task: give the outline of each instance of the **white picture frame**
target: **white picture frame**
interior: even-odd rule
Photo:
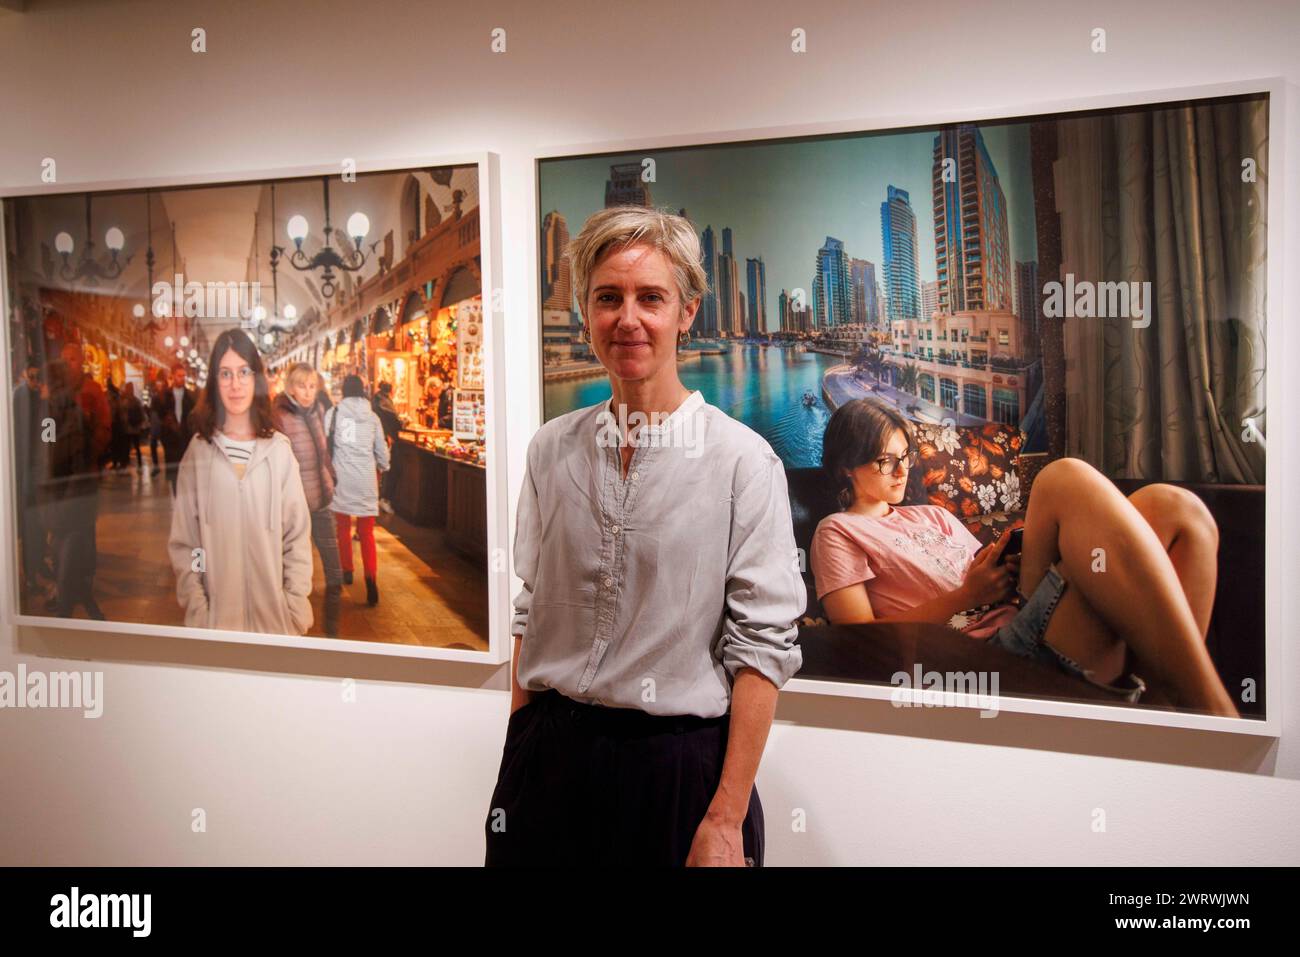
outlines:
[[[643,152],[682,147],[704,147],[835,134],[899,131],[961,123],[994,122],[1094,110],[1133,108],[1168,102],[1250,94],[1269,95],[1269,168],[1273,173],[1268,182],[1269,256],[1267,326],[1270,341],[1279,342],[1283,316],[1284,173],[1287,168],[1286,82],[1283,78],[1272,76],[1190,87],[1138,89],[1089,97],[1047,100],[1000,108],[909,113],[793,125],[668,135],[551,146],[532,151],[533,196],[530,211],[533,275],[530,279],[536,296],[541,267],[542,162],[570,157]],[[1221,732],[1274,739],[1281,734],[1283,709],[1281,672],[1288,625],[1281,604],[1268,600],[1265,616],[1266,718],[1234,719],[1164,710],[1009,696],[997,698],[998,711],[1129,724]],[[873,684],[796,677],[783,687],[784,694],[902,701],[919,706],[923,691]],[[1267,595],[1279,595],[1291,586],[1286,579],[1284,535],[1268,535],[1265,550]],[[1276,488],[1284,478],[1281,465],[1295,457],[1298,438],[1279,428],[1274,435],[1275,450],[1267,458],[1265,485]],[[1271,529],[1300,529],[1300,503],[1285,501],[1286,495],[1266,495],[1266,528]],[[532,403],[529,420],[535,429],[543,423],[543,386],[541,346],[541,298],[532,301],[531,319],[536,327],[537,388],[525,397]],[[1281,382],[1291,370],[1282,367],[1287,358],[1275,354],[1265,386],[1269,408],[1286,409]],[[973,703],[956,706],[977,713],[981,707]]]
[[[484,338],[485,393],[489,406],[485,419],[487,531],[488,650],[484,651],[336,638],[268,634],[143,623],[74,619],[20,613],[17,564],[2,576],[6,599],[6,623],[20,645],[27,631],[39,630],[49,653],[58,655],[58,635],[72,633],[154,637],[401,658],[497,665],[509,660],[510,583],[500,556],[509,554],[504,371],[498,364],[504,356],[504,320],[501,308],[501,264],[500,157],[491,150],[401,159],[357,160],[354,169],[359,174],[471,165],[477,169],[479,189],[481,287],[485,310],[490,311],[490,325]],[[247,170],[106,182],[71,182],[0,190],[0,200],[38,195],[227,185],[339,174],[338,162],[282,168]],[[7,429],[0,460],[0,534],[11,557],[16,547],[14,456]],[[4,211],[0,204],[0,303],[7,318],[10,314]],[[0,375],[0,412],[12,423],[12,394],[15,385],[7,359]],[[0,332],[0,347],[8,357],[12,346],[8,321]],[[84,657],[85,642],[77,641],[77,656]]]

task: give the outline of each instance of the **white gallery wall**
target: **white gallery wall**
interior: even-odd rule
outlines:
[[[1276,487],[1274,601],[1286,626],[1277,707],[1283,708],[1280,739],[1006,713],[984,721],[974,711],[894,709],[886,702],[783,694],[757,783],[767,815],[767,864],[1300,864],[1300,603],[1295,590],[1300,512],[1290,477],[1300,472],[1300,440],[1286,412],[1300,408],[1300,279],[1300,4],[1277,2],[811,2],[384,2],[184,2],[180,0],[30,0],[24,13],[0,9],[0,189],[38,185],[42,158],[57,159],[60,190],[96,183],[494,150],[500,158],[511,521],[529,435],[540,422],[533,152],[552,147],[743,130],[862,119],[864,127],[976,112],[989,118],[1068,100],[1278,76],[1286,80],[1285,138],[1275,128],[1270,188],[1285,190],[1272,267],[1285,272],[1285,296],[1268,344],[1274,425],[1269,456]],[[0,864],[481,864],[483,825],[500,758],[508,707],[508,666],[478,666],[134,636],[85,634],[52,636],[0,633],[0,670],[103,668],[104,716],[46,710],[0,710]],[[1093,28],[1107,30],[1107,53],[1090,52]],[[807,31],[807,53],[790,52],[792,29]],[[207,53],[190,52],[193,28],[206,29]],[[342,701],[342,678],[357,681],[356,702]],[[491,52],[492,30],[505,29],[506,52]],[[191,829],[195,808],[205,813],[206,831]],[[13,517],[3,514],[0,528],[11,543]]]

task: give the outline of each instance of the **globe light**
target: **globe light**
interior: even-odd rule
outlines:
[[[134,317],[138,319],[143,317],[145,314],[144,306],[140,304],[136,304],[132,310]]]
[[[253,311],[253,317],[256,321],[261,322],[265,320],[267,315],[267,311],[264,306],[258,304]]]
[[[190,345],[189,340],[187,336],[182,336],[179,341],[181,346],[186,347]]]
[[[178,359],[184,359],[184,352],[181,350],[177,350],[175,354]]]
[[[71,254],[74,249],[74,243],[73,239],[69,233],[65,231],[57,234],[55,241],[55,247],[57,252],[66,256]]]
[[[347,223],[347,227],[348,235],[352,237],[359,246],[362,239],[368,234],[370,226],[368,217],[363,213],[358,211],[352,214]]]
[[[273,335],[269,332],[263,335],[263,343],[268,346],[269,346],[273,343],[274,339]]]
[[[174,345],[174,341],[171,336],[167,336],[164,340],[164,347],[170,349]]]
[[[121,251],[124,245],[124,235],[121,229],[117,227],[110,227],[105,234],[105,242],[107,247],[114,252]]]
[[[308,232],[308,221],[301,213],[290,218],[287,224],[287,231],[290,238],[299,246],[305,238]]]
[[[191,349],[189,352],[189,357],[193,360],[197,358],[197,350]]]
[[[292,303],[288,303],[284,308],[283,313],[284,318],[288,320],[294,320],[297,316],[297,312],[296,308]]]

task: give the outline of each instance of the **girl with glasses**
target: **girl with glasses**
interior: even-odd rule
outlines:
[[[169,553],[187,626],[288,635],[304,635],[314,619],[309,597],[312,584],[311,514],[290,438],[276,430],[263,365],[256,347],[243,330],[229,329],[218,336],[211,355],[209,376],[192,417],[195,433],[180,462],[169,544]]]
[[[818,596],[832,624],[917,620],[948,625],[1019,655],[1047,662],[1129,701],[1136,701],[1146,686],[1137,676],[1123,674],[1130,647],[1150,680],[1181,707],[1236,718],[1237,713],[1205,647],[1216,577],[1217,528],[1205,505],[1190,492],[1160,482],[1126,497],[1107,479],[1080,458],[1057,458],[1036,475],[1024,525],[1022,553],[1003,557],[1010,531],[985,548],[954,515],[936,505],[903,505],[909,472],[917,457],[909,422],[895,409],[869,398],[847,402],[833,413],[823,439],[823,468],[837,490],[841,510],[820,521],[809,554]],[[1097,572],[1097,555],[1109,556],[1108,572]]]

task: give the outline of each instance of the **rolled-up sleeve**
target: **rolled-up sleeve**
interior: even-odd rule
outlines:
[[[537,572],[540,548],[541,526],[536,487],[533,477],[532,448],[531,442],[525,474],[518,502],[515,535],[513,547],[513,562],[515,573],[522,581],[522,587],[513,599],[514,610],[511,628],[512,635],[522,638],[526,629]]]
[[[726,587],[726,610],[721,641],[721,662],[733,681],[740,668],[753,667],[780,688],[801,668],[803,654],[797,644],[797,620],[807,606],[807,593],[798,565],[784,464],[768,446],[763,451],[760,465],[734,495]]]

